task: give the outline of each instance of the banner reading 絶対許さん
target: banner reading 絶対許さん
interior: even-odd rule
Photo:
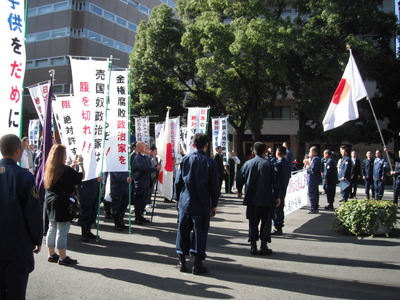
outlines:
[[[0,136],[7,134],[11,134],[20,135],[20,130],[21,109],[23,94],[23,85],[26,62],[26,52],[24,38],[26,24],[25,23],[25,1],[0,1],[0,40],[1,48],[0,71],[0,97],[1,101],[0,120]]]
[[[83,60],[70,57],[72,73],[74,93],[74,101],[76,101],[77,107],[76,114],[78,115],[75,134],[77,139],[77,154],[82,154],[85,166],[85,178],[86,180],[98,177],[101,173],[103,153],[103,146],[105,131],[105,119],[106,99],[108,91],[109,75],[109,60],[99,60],[89,59]]]
[[[128,122],[129,120],[129,107],[128,74],[127,70],[116,70],[111,71],[110,88],[110,101],[108,105],[105,147],[103,170],[105,172],[128,172],[129,130]]]
[[[195,151],[195,148],[193,146],[193,136],[197,133],[206,133],[208,121],[208,107],[191,107],[193,108],[188,108],[187,129],[186,145],[187,149],[185,151],[187,154]]]
[[[307,174],[306,170],[302,170],[294,174],[293,174],[289,181],[287,189],[287,193],[285,199],[285,204],[284,211],[285,215],[286,215],[294,211],[299,209],[308,203],[308,195],[307,178]]]

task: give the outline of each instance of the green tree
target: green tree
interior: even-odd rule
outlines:
[[[323,0],[319,1],[305,0],[296,0],[295,4],[299,14],[295,22],[297,39],[296,44],[296,49],[292,55],[290,85],[297,103],[300,130],[299,135],[300,145],[299,149],[304,149],[304,141],[317,141],[333,143],[339,143],[344,140],[350,141],[354,143],[363,142],[380,142],[368,103],[364,100],[359,102],[360,118],[323,134],[322,120],[348,60],[349,54],[346,50],[345,44],[350,44],[359,68],[364,80],[375,81],[382,97],[379,103],[373,100],[374,108],[385,106],[393,108],[394,101],[387,92],[391,89],[387,87],[387,78],[398,77],[399,69],[394,67],[396,59],[393,50],[393,40],[396,27],[396,17],[392,14],[383,12],[380,6],[383,1],[358,0],[354,1],[338,0]],[[399,91],[399,87],[391,84],[392,88]],[[378,114],[382,119],[385,114]],[[322,113],[315,114],[316,110]]]

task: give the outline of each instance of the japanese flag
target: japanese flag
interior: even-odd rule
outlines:
[[[368,96],[366,89],[354,59],[350,50],[350,58],[340,82],[333,96],[327,112],[323,120],[324,131],[326,131],[340,126],[348,121],[357,119],[359,116],[357,105],[357,101]]]
[[[158,187],[160,191],[167,199],[171,200],[173,195],[173,168],[174,168],[173,164],[172,147],[170,131],[169,110],[166,115],[166,120],[164,125],[164,129],[161,135],[161,146],[159,150],[159,154],[161,161],[161,169],[158,178]]]

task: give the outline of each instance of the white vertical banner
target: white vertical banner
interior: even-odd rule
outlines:
[[[79,117],[77,114],[78,104],[75,100],[73,95],[65,95],[61,96],[55,95],[55,101],[53,101],[52,106],[53,113],[59,132],[62,143],[66,146],[68,155],[72,160],[78,153],[78,143],[77,138]]]
[[[43,126],[43,120],[45,104],[45,99],[46,99],[50,89],[50,81],[45,82],[37,84],[33,86],[28,87],[33,103],[37,113],[42,126]]]
[[[103,172],[126,172],[129,170],[128,166],[129,132],[128,123],[129,117],[128,70],[115,70],[111,71],[110,86],[110,100],[108,104],[107,119],[105,144],[104,151],[104,157]]]
[[[39,147],[40,134],[39,136],[40,128],[40,121],[39,119],[35,119],[33,120],[29,120],[28,135],[30,144],[34,144],[36,147],[37,150]]]
[[[0,120],[0,136],[11,133],[19,136],[20,132],[20,120],[22,112],[21,108],[23,101],[23,85],[26,63],[26,51],[24,38],[26,25],[25,20],[25,1],[0,1],[0,40],[1,48],[0,71],[0,97],[1,101]]]
[[[187,153],[187,144],[186,146],[187,138],[187,127],[185,126],[180,126],[180,144],[184,152]]]
[[[216,154],[215,150],[217,146],[221,146],[222,148],[222,153],[224,164],[228,164],[228,117],[214,117],[216,118],[211,118],[212,128],[212,148],[213,154]]]
[[[162,145],[161,142],[162,144],[161,136],[163,132],[164,128],[164,123],[156,123],[154,124],[155,134],[155,144],[157,149],[161,149]]]
[[[200,108],[202,107],[195,107],[191,108],[188,108],[187,130],[186,145],[187,149],[186,150],[187,153],[191,153],[195,151],[195,149],[193,146],[193,136],[197,133],[206,133],[208,121],[208,107]]]
[[[74,93],[74,101],[76,101],[78,107],[76,111],[78,118],[76,125],[77,154],[82,154],[84,159],[86,179],[87,180],[100,176],[102,166],[103,142],[105,131],[105,118],[106,99],[108,91],[109,75],[109,60],[97,60],[91,59],[83,60],[70,57],[72,73]]]
[[[149,117],[135,117],[135,135],[136,141],[141,141],[149,145],[150,141],[149,122]]]
[[[170,129],[169,127],[172,147],[172,154],[174,158],[177,157],[180,151],[180,119],[178,116],[177,118],[171,119],[169,119],[170,125]]]

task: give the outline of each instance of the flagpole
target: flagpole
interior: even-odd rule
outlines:
[[[386,148],[386,145],[382,134],[381,129],[378,122],[376,115],[369,97],[368,94],[366,98],[370,106],[375,122],[377,126],[380,137],[384,148]],[[391,172],[393,170],[388,153],[386,152],[387,159],[390,167]],[[352,54],[351,46],[348,43],[346,46],[347,49],[350,53],[351,56]]]
[[[128,65],[128,120],[128,142],[129,146],[128,149],[130,149],[130,153],[128,153],[128,159],[129,173],[131,178],[131,182],[128,187],[128,233],[131,234],[132,226],[132,215],[131,211],[132,207],[132,187],[134,184],[134,180],[131,165],[131,156],[132,152],[131,145],[131,134],[130,134],[132,129],[131,112],[131,101],[130,97],[131,93],[131,80],[132,82],[130,68]]]

